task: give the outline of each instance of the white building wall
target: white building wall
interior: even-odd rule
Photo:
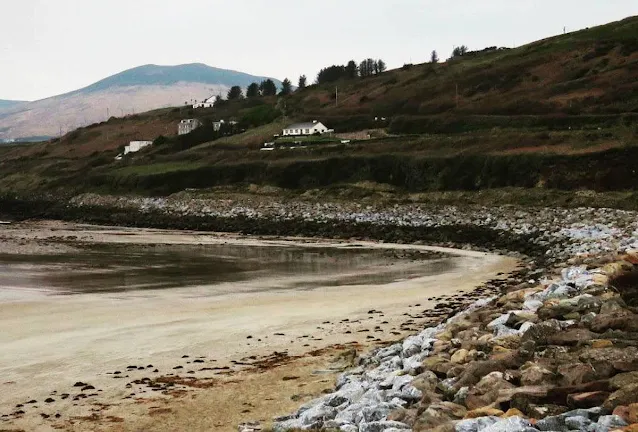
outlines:
[[[154,143],[151,141],[131,141],[130,144],[125,147],[124,153],[125,155],[131,153],[139,152],[141,149],[152,145]]]

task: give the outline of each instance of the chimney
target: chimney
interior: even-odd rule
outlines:
[[[319,122],[317,120],[313,120],[313,124],[315,124]]]

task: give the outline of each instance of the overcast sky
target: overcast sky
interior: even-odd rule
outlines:
[[[295,84],[299,75],[306,74],[312,81],[321,67],[371,57],[384,59],[391,69],[406,63],[426,61],[434,48],[446,59],[455,45],[467,44],[471,49],[481,49],[487,46],[515,46],[561,33],[563,28],[574,30],[605,23],[638,14],[638,0],[237,0],[0,0],[0,99],[39,99],[74,90],[126,69],[149,63],[167,65],[200,62],[213,66],[282,79],[289,76]]]

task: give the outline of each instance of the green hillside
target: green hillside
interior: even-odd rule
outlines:
[[[437,64],[408,65],[370,77],[347,79],[306,87],[286,96],[273,96],[223,102],[213,109],[195,110],[184,108],[163,109],[79,129],[57,141],[30,146],[0,149],[0,186],[3,190],[76,193],[89,191],[164,195],[187,189],[214,190],[219,187],[252,190],[252,185],[275,186],[289,194],[312,190],[358,189],[361,184],[375,185],[372,190],[392,190],[394,194],[432,193],[516,189],[516,200],[534,202],[525,197],[542,190],[545,197],[553,194],[568,203],[565,193],[585,189],[608,193],[621,192],[618,205],[633,207],[638,205],[632,194],[638,179],[634,168],[638,153],[638,21],[638,17],[544,40],[514,49],[486,48]],[[318,119],[352,142],[321,142],[293,150],[260,151],[260,147],[289,123]],[[118,162],[113,159],[123,144],[141,130],[146,137],[160,138],[152,148]],[[188,136],[174,137],[179,120],[196,117],[206,125]],[[210,124],[219,119],[238,121],[235,127],[215,134]]]

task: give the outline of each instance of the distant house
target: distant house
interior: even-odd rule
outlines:
[[[121,160],[124,154],[125,155],[126,155],[130,153],[135,153],[146,147],[153,145],[153,141],[132,141],[128,144],[130,145],[125,146],[123,154],[119,154],[114,158],[117,160]]]
[[[315,120],[310,122],[294,124],[287,127],[283,130],[283,136],[304,136],[334,132],[334,130],[329,129],[324,125],[320,122]]]
[[[225,124],[225,121],[223,120],[219,120],[221,121],[216,121],[212,123],[213,130],[216,132],[220,131],[221,127]]]
[[[184,135],[190,133],[201,126],[202,124],[200,120],[196,119],[184,119],[179,123],[178,128],[178,135]]]
[[[216,96],[210,96],[212,97],[208,98],[201,102],[196,102],[193,106],[194,109],[201,108],[211,108],[213,107],[215,102]]]

